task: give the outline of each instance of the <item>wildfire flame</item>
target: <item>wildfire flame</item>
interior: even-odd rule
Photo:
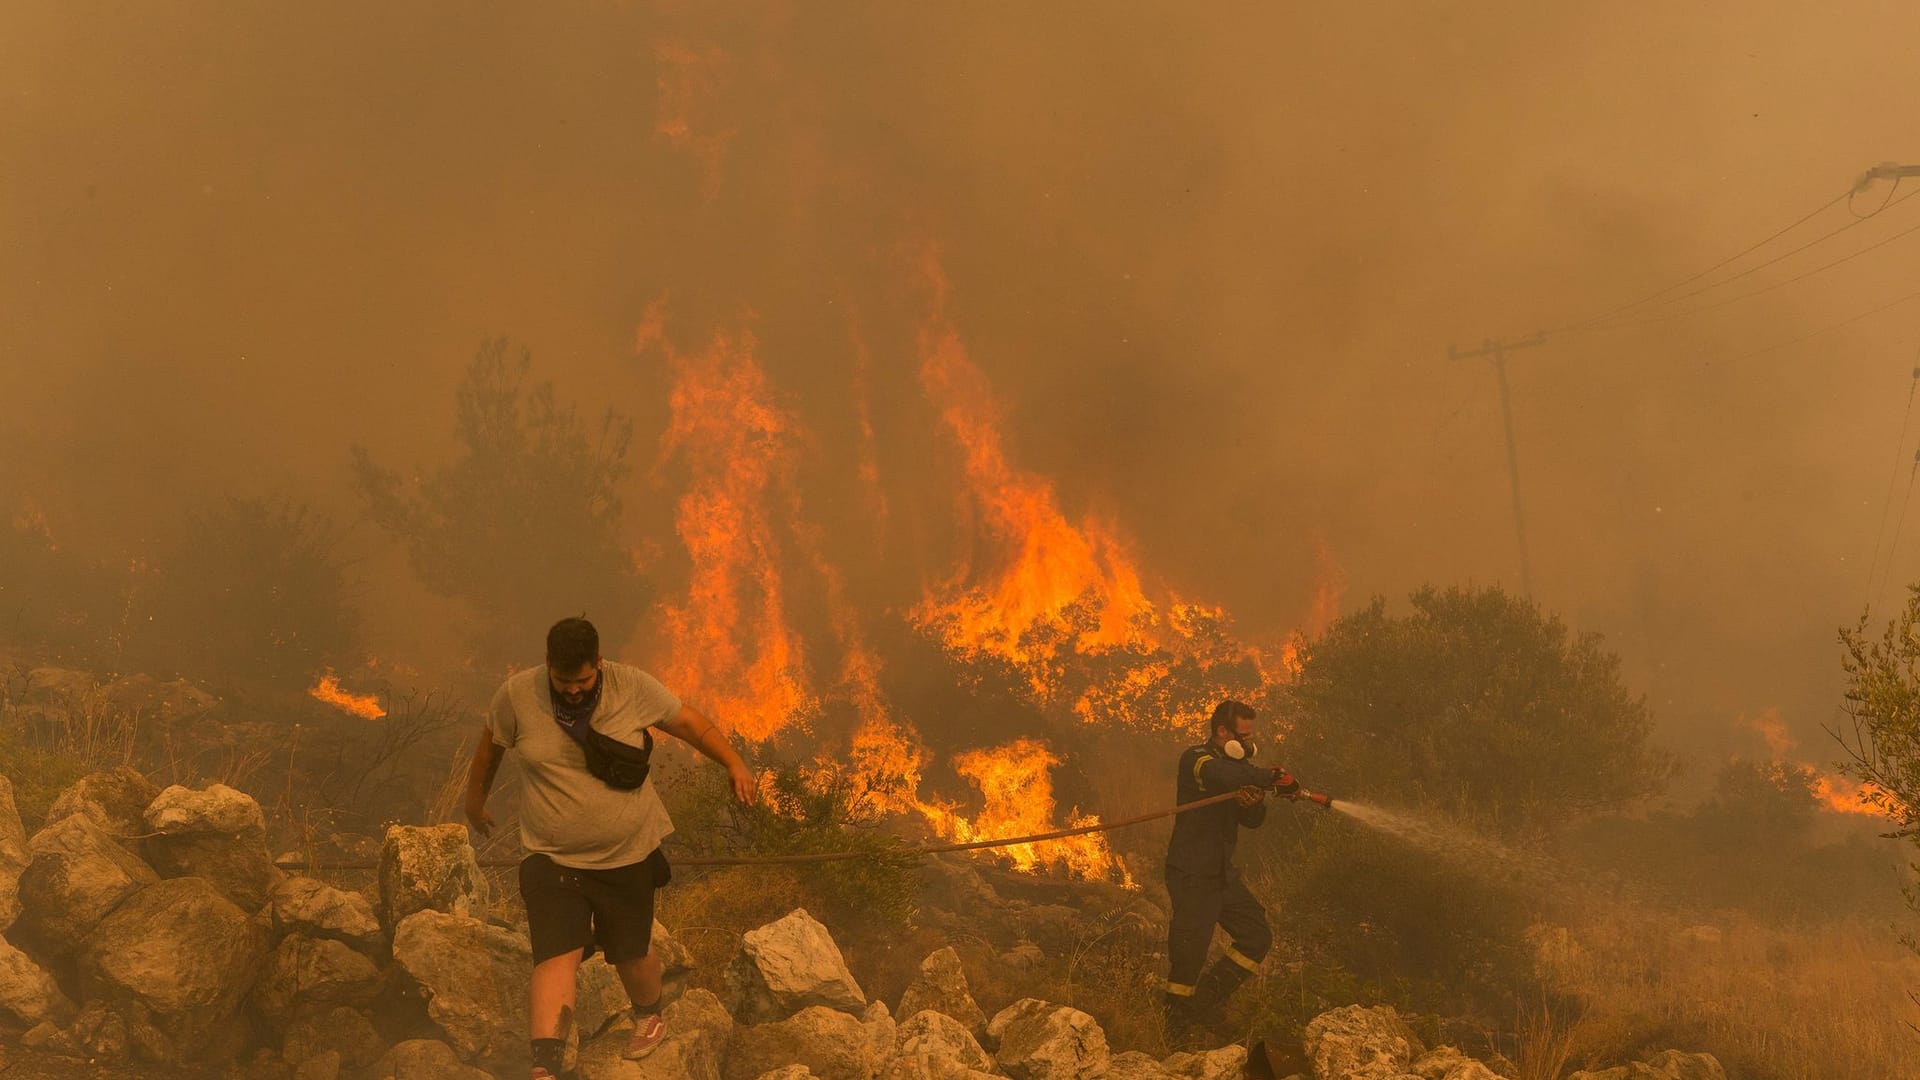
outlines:
[[[1288,670],[1268,663],[1264,650],[1233,638],[1225,610],[1167,595],[1159,603],[1150,598],[1128,546],[1109,523],[1090,518],[1074,524],[1063,512],[1049,480],[1011,464],[999,431],[997,406],[987,383],[946,314],[948,286],[935,252],[922,261],[932,307],[919,335],[922,386],[961,450],[966,503],[998,555],[995,565],[977,573],[967,560],[941,587],[929,590],[913,613],[917,623],[962,661],[993,659],[1009,663],[1024,679],[1035,700],[1045,703],[1064,697],[1087,723],[1179,724],[1189,721],[1223,696],[1255,696]],[[1338,606],[1338,585],[1314,602],[1331,616]]]
[[[771,511],[776,496],[792,490],[793,420],[774,404],[750,332],[719,332],[702,352],[681,355],[661,334],[657,306],[639,335],[642,347],[659,342],[677,375],[670,398],[671,422],[661,441],[661,460],[677,457],[689,468],[689,483],[676,505],[676,530],[690,557],[691,569],[685,598],[664,606],[664,634],[669,654],[662,673],[682,694],[697,699],[749,740],[762,741],[809,713],[818,705],[807,678],[803,645],[787,618],[786,588],[781,571],[782,540]]]
[[[368,720],[383,719],[387,714],[376,695],[351,693],[342,688],[333,672],[327,670],[307,692],[314,699],[333,706],[349,714]]]
[[[1791,735],[1777,710],[1768,708],[1755,717],[1741,719],[1743,724],[1762,736],[1774,761],[1794,764],[1812,772],[1812,792],[1822,807],[1832,812],[1882,817],[1891,816],[1887,795],[1873,785],[1856,783],[1815,766],[1797,760],[1797,740]]]

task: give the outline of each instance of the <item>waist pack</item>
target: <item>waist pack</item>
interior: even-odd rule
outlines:
[[[612,788],[625,791],[639,789],[648,778],[653,742],[650,731],[643,729],[644,746],[635,747],[592,728],[589,721],[575,726],[559,723],[560,727],[582,747],[589,772]]]

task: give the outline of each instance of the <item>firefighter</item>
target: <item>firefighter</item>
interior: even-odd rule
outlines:
[[[1254,709],[1230,698],[1221,702],[1211,713],[1208,741],[1187,749],[1179,759],[1176,802],[1186,804],[1237,790],[1238,798],[1177,815],[1165,862],[1165,881],[1171,903],[1168,950],[1169,970],[1165,1001],[1168,1036],[1177,1042],[1196,1024],[1212,1018],[1267,954],[1273,939],[1264,908],[1244,884],[1232,860],[1240,828],[1258,828],[1266,818],[1266,795],[1271,790],[1290,797],[1299,794],[1299,785],[1281,770],[1253,765],[1257,749],[1253,735]],[[1216,924],[1232,939],[1224,954],[1202,973]]]

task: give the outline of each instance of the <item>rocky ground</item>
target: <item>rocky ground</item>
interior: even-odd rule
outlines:
[[[382,843],[375,899],[280,870],[267,853],[262,810],[248,795],[220,785],[155,791],[138,773],[126,769],[88,776],[60,795],[43,828],[27,837],[4,776],[0,783],[0,1077],[230,1076],[242,1080],[391,1080],[525,1076],[525,989],[530,960],[524,932],[488,919],[488,885],[461,826],[393,827]],[[1248,1047],[1228,1046],[1156,1057],[1137,1051],[1113,1053],[1099,1019],[1069,1006],[1026,997],[988,1016],[975,1001],[956,950],[936,949],[895,1004],[868,999],[828,931],[803,908],[744,934],[716,990],[688,987],[691,956],[658,924],[655,939],[668,968],[667,1039],[642,1062],[620,1059],[631,1021],[615,972],[597,957],[583,965],[572,1057],[581,1080],[963,1080],[1004,1076],[1017,1080],[1213,1080],[1250,1075]],[[1271,1055],[1302,1080],[1481,1080],[1517,1075],[1510,1062],[1477,1060],[1452,1047],[1427,1048],[1392,1008],[1351,1006],[1323,1014],[1308,1026],[1302,1044]],[[1711,1056],[1672,1053],[1565,1080],[1724,1080]]]

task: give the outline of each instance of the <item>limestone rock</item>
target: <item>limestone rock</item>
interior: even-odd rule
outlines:
[[[820,1080],[869,1080],[877,1074],[883,1062],[876,1060],[861,1021],[841,1010],[814,1004],[781,1021],[736,1028],[726,1062],[726,1080],[753,1080],[776,1067],[794,1064],[806,1065]]]
[[[524,1057],[527,1025],[526,988],[532,966],[529,942],[523,935],[484,923],[472,917],[422,909],[407,916],[394,931],[393,962],[420,990],[429,1016],[463,1060],[488,1061]]]
[[[65,1019],[72,1012],[72,1006],[51,976],[25,954],[0,937],[0,1017],[10,1017],[29,1027],[45,1021]]]
[[[932,1010],[957,1020],[977,1037],[984,1033],[987,1018],[973,998],[957,951],[950,945],[927,956],[921,964],[916,979],[903,993],[899,1003],[898,1016],[912,1017],[924,1010]]]
[[[75,952],[104,917],[130,895],[159,879],[152,869],[84,815],[69,815],[36,833],[28,844],[33,859],[19,878],[20,923],[34,940],[55,955],[64,956]]]
[[[11,926],[19,914],[18,893],[18,880],[22,872],[31,861],[27,835],[15,803],[11,783],[5,775],[0,775],[0,932]]]
[[[954,1017],[931,1009],[922,1009],[899,1025],[897,1031],[897,1050],[900,1055],[926,1059],[950,1060],[966,1068],[989,1073],[994,1067],[994,1061],[982,1047],[966,1024]]]
[[[592,1039],[614,1019],[630,1009],[631,1003],[615,968],[597,953],[580,964],[576,981],[575,1021],[578,1037],[583,1041]]]
[[[784,1018],[810,1006],[826,1006],[857,1016],[864,1011],[867,1001],[827,929],[803,909],[796,909],[781,919],[744,934],[742,948],[725,975],[734,1016],[743,1023],[759,1023]]]
[[[202,879],[189,877],[158,882],[141,889],[103,919],[87,941],[79,960],[84,985],[96,989],[89,996],[105,996],[120,1002],[134,1040],[151,1056],[171,1062],[218,1058],[239,1047],[230,1039],[245,1032],[232,1019],[260,967],[266,951],[265,931]]]
[[[1424,1046],[1391,1006],[1364,1007],[1353,1005],[1323,1013],[1309,1023],[1302,1038],[1316,1077],[1338,1077],[1344,1080],[1397,1080],[1410,1075],[1413,1060],[1424,1054]]]
[[[1110,1053],[1103,1030],[1090,1015],[1073,1008],[1027,997],[1007,1007],[994,1016],[987,1027],[989,1038],[996,1042],[996,1060],[999,1067],[1016,1080],[1073,1080],[1104,1075]]]
[[[51,823],[76,813],[84,814],[104,831],[120,840],[140,836],[148,831],[144,813],[158,793],[154,785],[135,769],[123,765],[107,771],[93,773],[83,777],[60,793],[53,802],[47,816],[47,822]]]
[[[286,936],[271,953],[252,996],[260,1014],[281,1030],[300,1012],[338,1005],[363,1005],[371,1001],[381,988],[381,975],[372,961],[343,942],[296,933]]]
[[[127,1024],[123,1017],[103,1001],[93,1001],[84,1006],[68,1029],[60,1033],[49,1047],[57,1052],[65,1052],[109,1062],[124,1061],[129,1054],[130,1042]]]
[[[1234,1045],[1206,1051],[1176,1053],[1163,1060],[1162,1067],[1170,1076],[1184,1080],[1240,1080],[1244,1073],[1247,1056],[1246,1047]]]
[[[896,1054],[898,1026],[885,1002],[875,1001],[868,1004],[861,1018],[863,1034],[871,1056],[876,1063],[885,1063]]]
[[[1110,1057],[1105,1080],[1172,1080],[1173,1076],[1155,1059],[1142,1051],[1129,1051]]]
[[[818,1080],[807,1066],[797,1064],[784,1066],[770,1070],[760,1075],[756,1080]]]
[[[369,1073],[371,1080],[493,1080],[492,1075],[480,1069],[463,1064],[454,1050],[446,1044],[436,1040],[416,1039],[397,1044],[380,1057]]]
[[[337,1053],[344,1067],[356,1070],[372,1065],[388,1050],[366,1012],[345,1006],[336,1006],[330,1009],[313,1011],[295,1018],[288,1026],[282,1045],[282,1060],[297,1066],[309,1058],[327,1052]]]
[[[1651,1055],[1644,1060],[1602,1070],[1577,1072],[1569,1076],[1566,1080],[1726,1080],[1724,1069],[1712,1055],[1703,1053],[1687,1053],[1675,1050],[1668,1050]]]
[[[430,910],[479,918],[488,899],[488,886],[476,860],[464,826],[450,823],[427,827],[391,825],[385,833],[379,863],[380,920],[388,927],[396,927],[415,911]]]
[[[1645,1062],[1660,1070],[1672,1080],[1727,1080],[1724,1069],[1713,1055],[1702,1053],[1687,1053],[1676,1050],[1668,1050],[1646,1057]]]
[[[1412,1062],[1410,1071],[1425,1080],[1508,1080],[1486,1064],[1468,1056],[1455,1047],[1443,1046],[1428,1052]]]
[[[689,991],[663,1010],[663,1019],[670,1034],[695,1033],[707,1039],[716,1063],[723,1061],[730,1046],[735,1027],[734,1020],[717,997],[705,989],[697,988]]]
[[[144,819],[149,833],[142,845],[147,859],[164,878],[194,876],[207,879],[238,906],[249,912],[261,909],[281,875],[264,844],[264,816],[257,802],[250,795],[216,782],[199,791],[174,784],[159,793],[145,811]]]
[[[293,1080],[338,1080],[343,1063],[342,1055],[336,1050],[326,1050],[309,1057],[293,1069]]]
[[[720,1080],[719,1056],[705,1032],[697,1030],[676,1030],[669,1020],[669,1033],[650,1053],[636,1061],[628,1061],[621,1057],[634,1024],[629,1014],[581,1048],[576,1069],[579,1080]]]
[[[384,953],[382,929],[370,902],[363,895],[338,889],[307,876],[289,876],[278,882],[269,896],[272,924],[277,935],[299,934],[340,941],[373,958],[380,959]]]

